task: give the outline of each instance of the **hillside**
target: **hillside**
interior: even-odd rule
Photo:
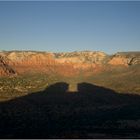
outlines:
[[[26,51],[4,51],[0,53],[1,70],[0,75],[2,76],[16,73],[20,74],[27,73],[31,71],[35,73],[50,73],[48,72],[52,71],[55,73],[57,73],[65,75],[72,75],[77,74],[82,70],[88,73],[89,72],[94,73],[102,71],[108,67],[108,65],[111,66],[121,66],[128,67],[128,66],[140,64],[140,52],[122,52],[111,55],[108,55],[103,52],[95,51],[83,51],[79,52],[59,53],[44,52]]]
[[[8,64],[9,62],[8,63],[7,58],[5,58],[1,56],[0,57],[0,75],[5,76],[17,75],[16,74],[16,73],[12,67]]]
[[[140,52],[120,52],[113,55],[108,55],[102,52],[81,51],[81,52],[57,53],[46,52],[26,51],[4,51],[0,53],[0,100],[5,100],[9,99],[36,91],[42,90],[46,87],[53,83],[58,82],[62,82],[62,81],[66,82],[70,84],[70,90],[72,91],[76,90],[77,83],[82,82],[88,82],[109,88],[114,90],[117,92],[135,94],[140,94],[140,87],[139,89],[140,81]]]

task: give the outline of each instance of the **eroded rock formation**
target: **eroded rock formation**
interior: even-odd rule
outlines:
[[[12,75],[26,73],[40,72],[51,73],[49,72],[56,74],[56,73],[70,76],[81,72],[89,73],[93,72],[98,72],[102,70],[107,66],[110,65],[117,66],[119,65],[127,67],[133,65],[135,65],[140,64],[140,52],[125,52],[117,53],[113,55],[108,55],[102,52],[94,51],[83,51],[79,52],[61,53],[38,52],[33,51],[2,51],[4,52],[0,52],[0,74],[1,76],[6,75]]]
[[[5,58],[1,56],[0,57],[0,75],[9,76],[16,75],[17,74],[15,70],[9,65],[9,61]]]

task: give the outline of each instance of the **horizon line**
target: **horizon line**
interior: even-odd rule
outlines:
[[[139,50],[137,51],[132,51],[134,50],[130,51],[117,51],[114,53],[105,53],[107,52],[100,50],[102,51],[96,50],[81,50],[77,51],[79,50],[71,51],[54,51],[40,50],[16,50],[18,49],[14,50],[15,49],[11,50],[0,50],[0,52],[40,52],[53,53],[68,53],[81,52],[101,52],[106,54],[110,54],[123,53],[136,53],[140,52]]]

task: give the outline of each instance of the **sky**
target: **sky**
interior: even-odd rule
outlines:
[[[108,53],[112,53],[124,51],[140,51],[140,1],[101,1],[63,1],[0,1],[0,50],[29,50],[42,51],[57,52],[80,51],[84,50],[97,51],[102,51]]]

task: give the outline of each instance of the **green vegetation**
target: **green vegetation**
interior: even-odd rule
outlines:
[[[49,86],[51,84],[57,82],[58,79],[57,76],[52,75],[40,74],[32,74],[34,75],[30,74],[31,75],[25,74],[27,75],[23,75],[14,77],[1,77],[0,80],[0,100],[4,100],[20,96],[23,96],[28,94],[34,92],[38,91],[43,90]]]

